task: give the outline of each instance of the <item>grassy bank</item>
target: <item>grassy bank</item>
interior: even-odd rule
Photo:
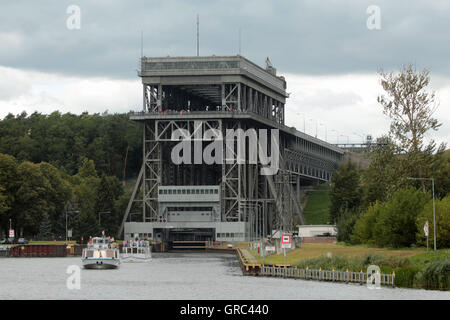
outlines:
[[[386,255],[390,256],[407,257],[412,256],[426,252],[426,249],[419,248],[415,249],[411,249],[407,248],[403,249],[397,249],[375,248],[364,246],[350,246],[341,244],[321,243],[303,243],[301,248],[293,250],[287,252],[287,263],[293,265],[299,264],[303,260],[327,256],[329,252],[333,256],[345,256],[350,258],[361,257],[370,254]],[[280,263],[284,263],[284,257],[283,253],[278,255],[273,255],[268,259],[270,262],[275,264]],[[253,250],[252,253],[257,257],[257,252]],[[262,259],[258,257],[259,261],[262,262]]]
[[[395,272],[396,276],[396,287],[450,290],[450,250],[448,249],[427,252],[424,248],[387,249],[383,248],[373,248],[365,246],[350,246],[339,244],[312,244],[306,243],[300,248],[288,252],[286,258],[287,264],[305,268],[330,270],[355,271],[353,272],[365,271],[369,265],[376,265],[380,267],[382,273],[390,273]],[[264,258],[265,264],[284,264],[285,259],[283,254],[275,255]],[[259,263],[263,263],[263,259],[259,257],[255,250],[250,251]],[[331,257],[328,256],[330,252]]]
[[[28,243],[28,244],[33,245],[63,245],[66,243],[63,239],[63,241],[35,241],[33,240]],[[69,242],[67,243],[72,245],[76,244],[76,241],[72,240],[74,241],[67,241]]]
[[[330,220],[330,208],[331,204],[330,191],[330,185],[319,185],[312,191],[307,192],[306,197],[306,205],[304,209],[304,216],[306,220],[307,224],[329,224]]]

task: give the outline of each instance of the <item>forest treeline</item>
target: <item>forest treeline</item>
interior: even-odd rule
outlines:
[[[92,114],[84,113],[77,115],[69,113],[63,114],[56,111],[48,115],[35,112],[29,116],[24,112],[19,115],[8,114],[0,123],[0,153],[12,155],[20,162],[29,161],[34,163],[47,162],[71,175],[76,173],[83,158],[87,158],[93,160],[98,173],[114,176],[122,179],[124,174],[125,158],[127,158],[125,175],[132,178],[138,174],[142,160],[142,132],[140,124],[129,120],[128,114]]]
[[[126,194],[121,180],[137,176],[142,160],[142,131],[140,125],[129,120],[127,114],[75,114],[54,112],[49,115],[35,113],[28,115],[24,112],[16,116],[10,114],[0,121],[0,236],[6,236],[10,221],[17,234],[36,239],[64,239],[66,214],[68,218],[68,228],[73,230],[73,237],[78,239],[95,235],[103,230],[115,236],[130,194]]]

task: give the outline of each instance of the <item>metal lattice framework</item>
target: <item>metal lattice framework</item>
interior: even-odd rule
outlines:
[[[332,174],[342,157],[343,152],[334,146],[284,125],[284,108],[286,96],[284,78],[276,76],[271,70],[261,68],[241,56],[223,57],[142,58],[140,75],[143,83],[143,111],[132,114],[130,120],[143,122],[143,165],[120,229],[121,233],[134,203],[142,202],[142,222],[157,222],[160,218],[158,203],[158,185],[221,185],[221,219],[225,222],[250,222],[253,210],[247,203],[258,203],[264,210],[265,217],[263,228],[267,235],[272,229],[290,229],[295,222],[305,223],[300,202],[301,186],[330,181]],[[261,163],[229,161],[228,155],[237,160],[236,144],[229,148],[227,130],[238,130],[259,129],[280,130],[278,148],[280,152],[279,169],[276,175],[260,175]],[[204,145],[212,141],[196,134],[211,129],[222,133],[222,162],[210,166],[197,163],[175,165],[170,159],[170,151],[176,142],[172,140],[172,132],[180,129],[188,133],[188,138]],[[250,148],[246,144],[245,151]]]

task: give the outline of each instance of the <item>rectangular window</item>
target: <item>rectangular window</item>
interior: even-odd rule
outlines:
[[[186,190],[184,188],[182,191],[182,194],[186,194]]]

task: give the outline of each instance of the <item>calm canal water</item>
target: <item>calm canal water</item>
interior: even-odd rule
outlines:
[[[354,284],[341,284],[287,279],[243,277],[235,256],[226,254],[200,253],[165,253],[159,254],[155,253],[150,263],[122,263],[118,270],[81,270],[81,289],[69,290],[66,285],[69,274],[65,273],[69,265],[81,265],[80,257],[54,258],[0,258],[0,299],[227,299],[378,299],[450,299],[450,292],[444,292],[393,288],[384,288],[377,290],[370,290],[365,286]]]

